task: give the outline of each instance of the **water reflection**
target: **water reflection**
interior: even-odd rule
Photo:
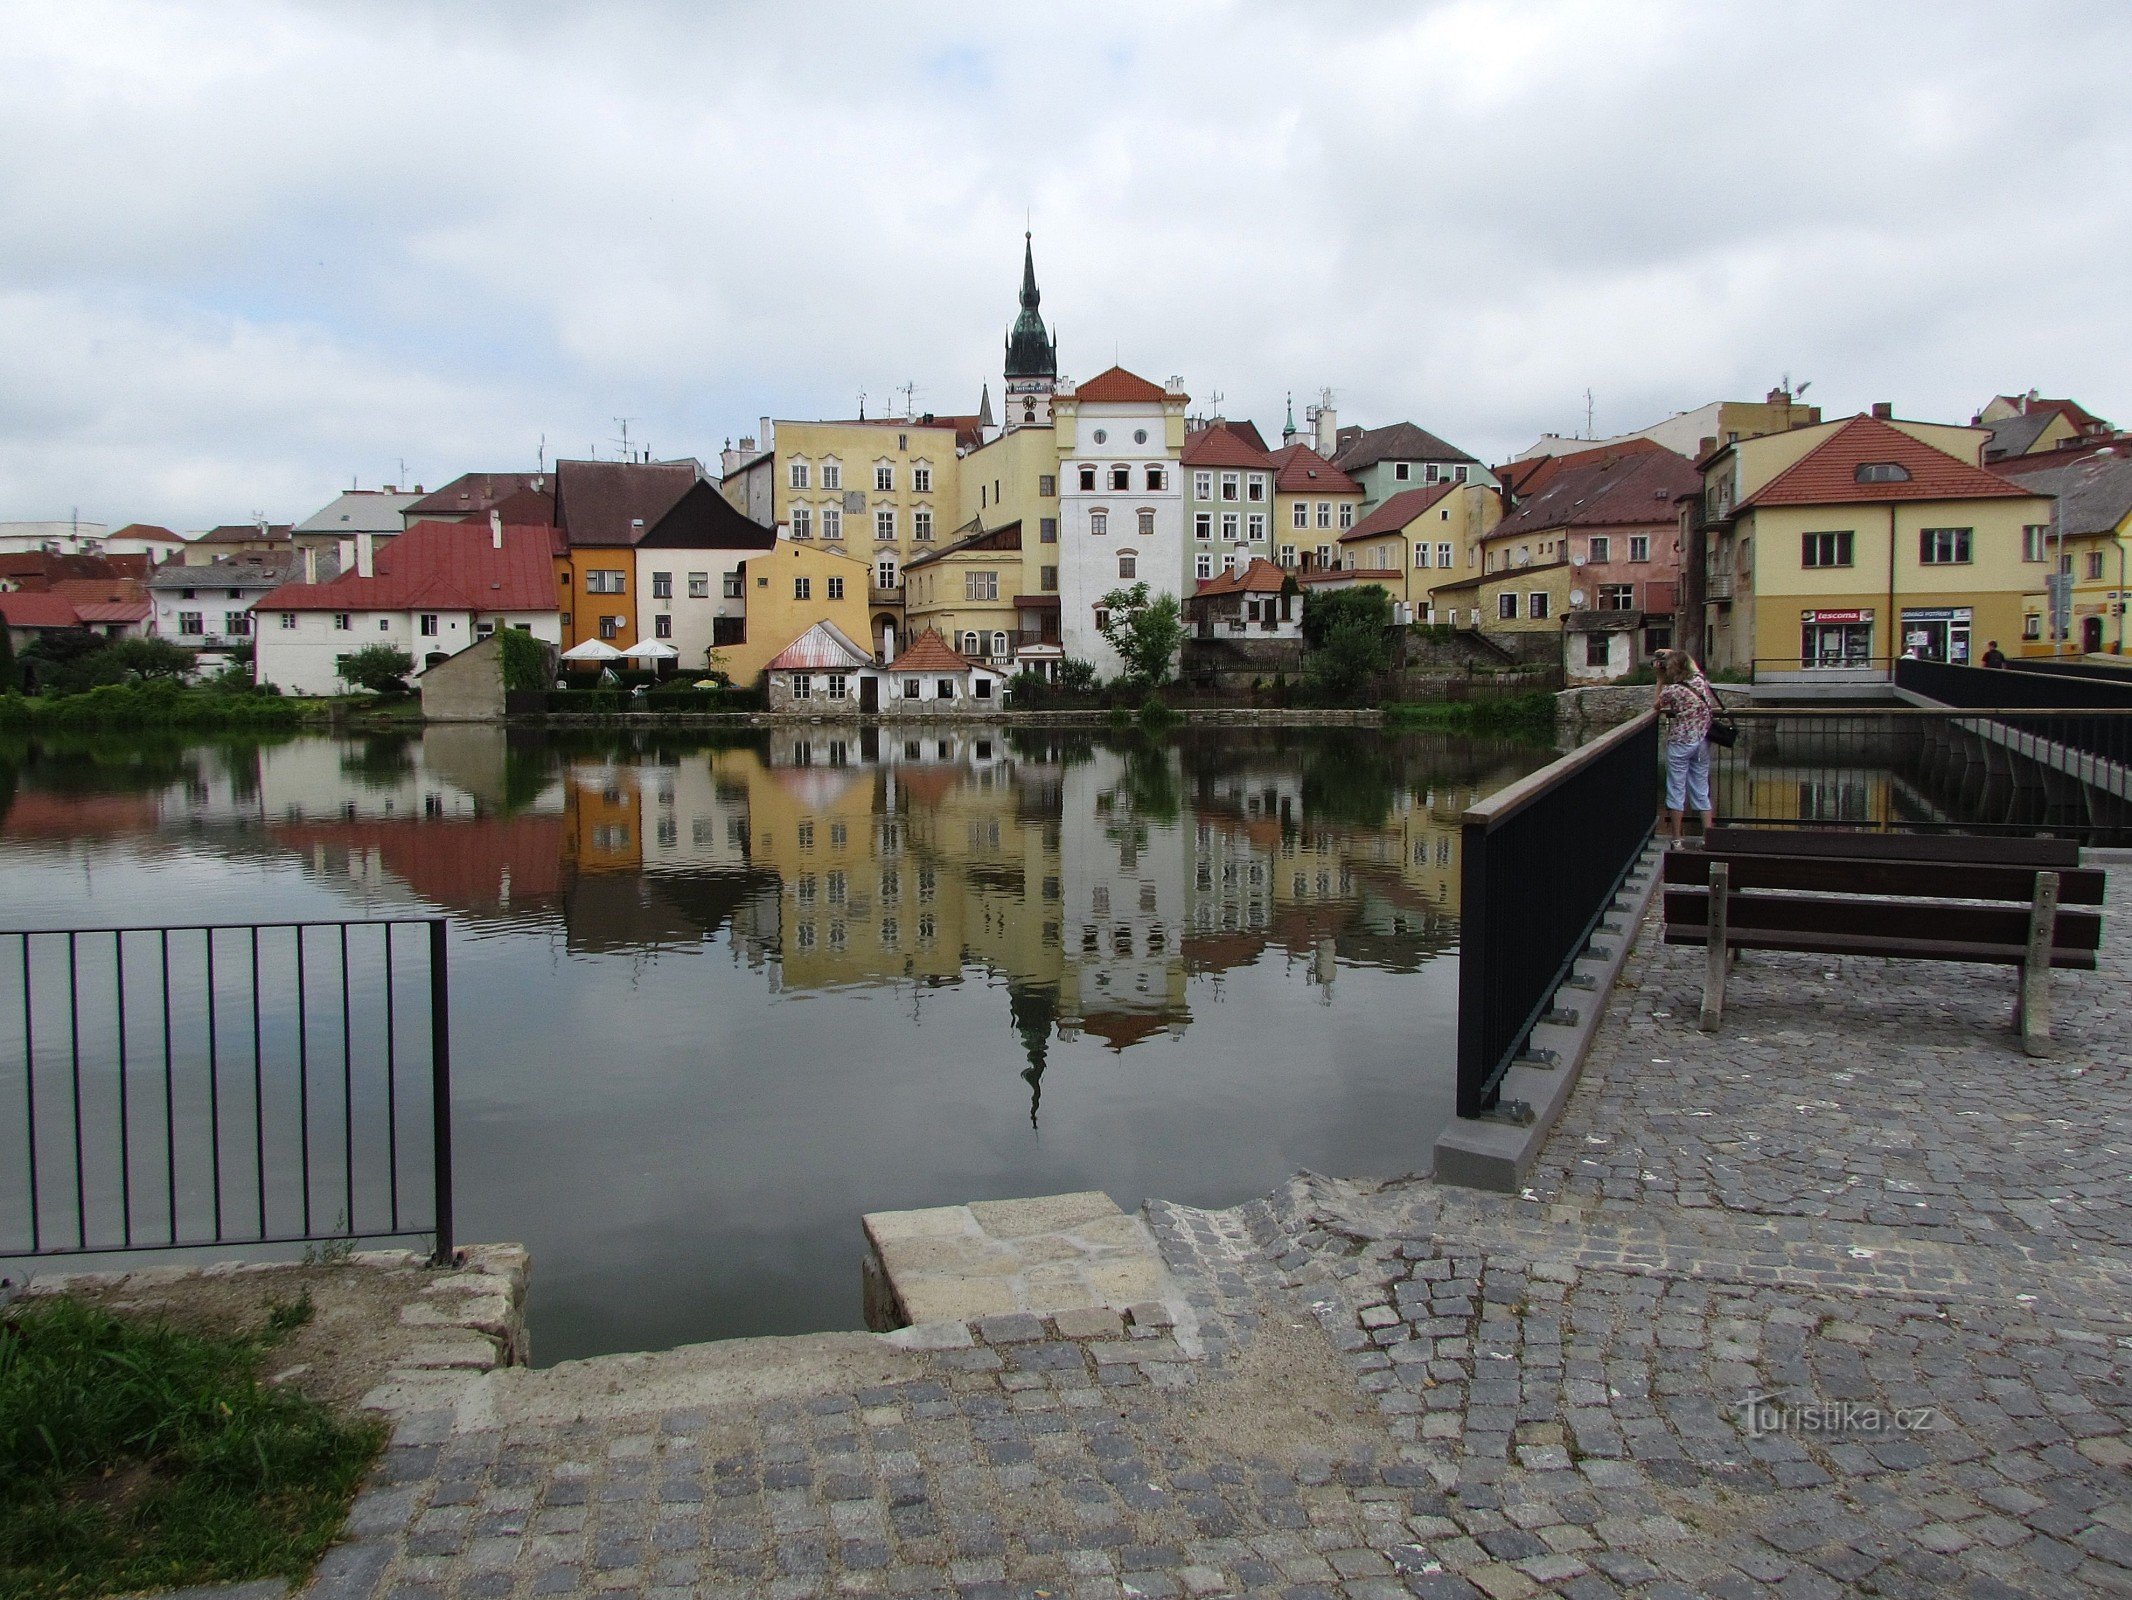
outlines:
[[[543,737],[451,726],[400,737],[213,745],[109,740],[0,747],[0,876],[18,921],[138,922],[445,910],[456,922],[465,1229],[531,1240],[541,1260],[535,1346],[544,1359],[689,1338],[853,1325],[852,1227],[858,1210],[1083,1187],[1230,1204],[1304,1165],[1410,1171],[1449,1108],[1449,1024],[1457,933],[1460,813],[1548,757],[1537,747],[1350,730],[1221,729],[1161,739],[973,727],[914,735],[804,726],[733,738]]]

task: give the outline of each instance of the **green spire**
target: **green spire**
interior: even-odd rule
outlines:
[[[1021,310],[1006,341],[1005,376],[1010,377],[1056,377],[1057,366],[1054,342],[1047,333],[1039,312],[1040,298],[1033,267],[1033,236],[1025,232],[1025,262],[1020,298]]]

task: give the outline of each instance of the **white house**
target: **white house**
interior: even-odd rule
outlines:
[[[635,547],[637,614],[642,637],[673,646],[681,669],[702,671],[719,649],[743,643],[747,634],[743,567],[749,558],[775,547],[775,529],[754,522],[737,509],[708,481],[698,480],[647,529]]]
[[[884,711],[985,711],[999,707],[1006,674],[983,662],[972,660],[951,648],[937,630],[929,629],[908,644],[886,669],[888,689]]]
[[[766,664],[768,706],[771,711],[793,711],[823,715],[845,715],[878,710],[881,674],[872,656],[826,619],[812,624]]]
[[[207,564],[193,565],[173,560],[154,570],[146,582],[153,610],[146,631],[158,637],[193,649],[231,650],[251,642],[253,631],[252,608],[262,597],[286,583],[298,573],[294,556],[243,555],[222,556]]]
[[[1151,597],[1182,597],[1185,590],[1184,496],[1179,459],[1184,440],[1184,411],[1189,399],[1174,382],[1167,389],[1116,366],[1080,385],[1061,384],[1053,406],[1061,451],[1059,584],[1062,644],[1067,657],[1091,661],[1105,677],[1119,675],[1124,663],[1102,634],[1099,600],[1110,591],[1145,581]]]
[[[363,647],[389,644],[412,655],[418,672],[503,627],[518,627],[560,647],[561,629],[554,563],[556,533],[549,527],[508,527],[494,514],[488,524],[423,522],[375,550],[367,536],[358,538],[355,567],[326,582],[283,584],[254,605],[255,679],[297,694],[330,695],[346,690],[338,668],[342,658]]]

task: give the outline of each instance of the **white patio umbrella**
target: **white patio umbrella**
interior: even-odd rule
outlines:
[[[600,639],[589,639],[561,653],[561,660],[579,662],[610,662],[621,659],[624,653]]]
[[[651,662],[679,659],[679,651],[671,645],[657,640],[640,640],[620,654],[630,659]]]

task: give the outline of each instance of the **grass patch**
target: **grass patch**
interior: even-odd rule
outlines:
[[[1401,702],[1385,706],[1386,726],[1403,730],[1431,730],[1505,736],[1552,743],[1555,727],[1555,695],[1547,691],[1532,691],[1439,702]]]
[[[307,1297],[269,1312],[267,1331],[256,1339],[205,1338],[122,1318],[58,1297],[0,1313],[0,1600],[52,1600],[281,1576],[300,1583],[339,1530],[349,1502],[384,1441],[382,1424],[350,1421],[296,1392],[260,1386],[257,1366],[275,1340],[310,1317]]]

